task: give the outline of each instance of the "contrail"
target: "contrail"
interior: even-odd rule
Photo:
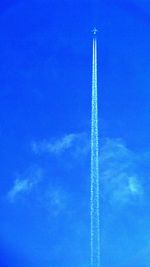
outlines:
[[[99,195],[99,156],[98,127],[98,110],[97,89],[97,48],[96,29],[94,29],[93,32],[94,33],[93,40],[93,53],[92,74],[92,97],[91,118],[91,267],[100,267],[100,226]]]

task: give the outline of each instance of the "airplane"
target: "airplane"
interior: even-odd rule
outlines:
[[[96,28],[95,28],[94,27],[92,31],[95,36],[98,31]]]

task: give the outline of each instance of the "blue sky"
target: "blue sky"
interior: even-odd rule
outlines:
[[[150,232],[149,228],[150,216],[150,176],[150,148],[149,133],[150,129],[149,118],[150,81],[149,77],[150,69],[150,37],[149,33],[150,21],[150,4],[148,0],[105,0],[101,1],[81,0],[25,0],[3,0],[0,4],[0,34],[1,38],[0,47],[0,142],[1,152],[0,185],[0,207],[1,211],[0,230],[0,267],[89,267],[90,251],[90,219],[89,215],[90,205],[89,201],[90,171],[90,126],[92,42],[91,29],[95,24],[99,30],[98,37],[98,72],[100,147],[101,216],[101,253],[102,267],[150,267]]]

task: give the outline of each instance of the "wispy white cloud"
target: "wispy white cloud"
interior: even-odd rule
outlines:
[[[138,177],[134,176],[130,176],[132,177],[129,177],[128,184],[128,188],[131,193],[131,194],[136,195],[138,195],[142,193],[143,191],[141,186],[140,185],[139,180],[138,182]]]
[[[100,176],[104,197],[106,197],[108,201],[112,203],[116,202],[122,204],[128,203],[141,198],[144,192],[142,184],[142,177],[138,173],[136,169],[137,159],[138,156],[129,149],[126,146],[121,139],[106,139],[103,143],[100,156]]]
[[[10,191],[9,190],[7,197],[8,195],[8,199],[12,202],[14,202],[15,198],[19,195],[26,192],[30,191],[32,187],[32,182],[28,181],[30,180],[24,179],[25,180],[16,179],[14,182],[14,184]]]
[[[17,175],[17,178],[15,179],[11,188],[8,192],[6,196],[7,201],[8,201],[12,204],[19,203],[17,202],[21,200],[21,202],[28,199],[27,197],[32,194],[33,195],[36,202],[37,207],[41,207],[46,212],[46,216],[55,218],[56,217],[62,214],[67,212],[69,207],[69,194],[60,186],[56,186],[52,185],[50,181],[46,182],[46,184],[44,183],[43,176],[43,170],[39,168],[30,168],[32,169],[26,171],[25,173]]]
[[[70,134],[64,135],[64,136],[57,139],[49,140],[44,140],[37,142],[35,142],[35,141],[31,143],[32,151],[37,155],[39,155],[44,153],[55,154],[59,155],[65,152],[66,151],[71,151],[73,150],[75,154],[84,153],[88,150],[87,136],[83,133],[74,134],[76,133],[72,133]]]
[[[35,185],[37,185],[40,181],[42,177],[42,170],[38,168],[39,169],[32,169],[28,171],[24,174],[19,174],[17,178],[15,179],[13,184],[12,187],[7,194],[7,198],[10,202],[14,202],[19,197],[23,196],[31,191]]]

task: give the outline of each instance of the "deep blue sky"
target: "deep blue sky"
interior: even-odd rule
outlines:
[[[150,24],[150,2],[145,0],[105,0],[101,1],[87,0],[13,0],[2,0],[0,4],[0,116],[0,149],[1,153],[0,176],[0,208],[1,212],[0,227],[0,267],[89,267],[90,251],[90,219],[89,215],[90,205],[90,153],[89,149],[91,93],[91,81],[92,41],[91,30],[94,25],[99,29],[98,38],[98,72],[100,147],[101,214],[101,253],[102,267],[150,267],[150,231],[149,227],[150,217],[150,164],[150,143],[149,134],[150,130],[149,115],[150,91],[150,36],[149,32]]]

